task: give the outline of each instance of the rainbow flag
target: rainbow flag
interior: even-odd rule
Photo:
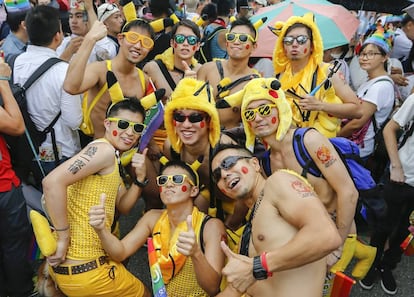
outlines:
[[[158,264],[156,255],[153,243],[152,238],[148,238],[147,240],[148,252],[149,263],[152,283],[153,292],[153,296],[156,297],[167,297],[167,294],[159,264]]]
[[[330,297],[348,297],[350,294],[352,287],[356,282],[351,278],[347,276],[343,273],[339,271],[337,271],[334,279],[332,289],[330,295]]]

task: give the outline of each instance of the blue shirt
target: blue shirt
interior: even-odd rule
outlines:
[[[7,37],[6,37],[4,42],[1,48],[4,52],[5,61],[8,63],[9,62],[9,58],[15,55],[21,54],[21,53],[25,52],[27,45],[22,41],[12,32],[11,31]]]

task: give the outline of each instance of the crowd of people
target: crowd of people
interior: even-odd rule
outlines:
[[[273,57],[265,57],[252,67],[252,55],[257,46],[258,24],[251,23],[249,17],[262,7],[280,2],[261,0],[189,0],[182,3],[161,0],[113,2],[51,0],[20,5],[3,3],[8,15],[1,28],[0,97],[0,297],[38,296],[32,265],[27,256],[33,234],[22,187],[32,182],[43,194],[42,206],[53,231],[56,250],[45,258],[47,279],[62,296],[152,296],[151,289],[126,268],[125,261],[152,237],[167,296],[329,296],[331,268],[349,254],[350,245],[355,245],[363,207],[352,176],[329,138],[342,136],[359,146],[360,161],[383,187],[381,194],[387,205],[387,215],[368,222],[370,242],[358,245],[375,254],[359,278],[359,286],[370,291],[379,277],[383,291],[390,295],[396,294],[398,285],[393,273],[403,254],[399,244],[409,235],[410,215],[414,210],[414,137],[413,79],[414,5],[405,9],[401,17],[378,19],[365,34],[357,35],[349,44],[324,50],[320,31],[312,13],[290,17],[286,22],[279,22]],[[19,175],[4,135],[16,136],[24,134],[25,124],[20,108],[26,108],[39,132],[47,129],[46,139],[36,148],[38,164],[46,175],[39,184],[32,175]],[[26,91],[27,107],[18,106],[9,83],[23,85],[40,66],[52,58],[60,58]],[[298,127],[310,129],[303,136],[303,143],[320,175],[304,174],[293,147]],[[130,212],[140,198],[145,201],[145,212],[125,237],[119,237],[119,217]],[[379,138],[383,139],[387,156],[385,161],[377,157]],[[205,63],[200,54],[207,43],[211,59]]]

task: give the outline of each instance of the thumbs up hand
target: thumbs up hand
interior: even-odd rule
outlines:
[[[89,216],[89,223],[97,232],[105,229],[105,222],[106,218],[105,211],[105,206],[106,194],[102,193],[100,197],[100,204],[91,207],[88,214]]]
[[[221,247],[228,260],[226,266],[222,269],[222,274],[227,277],[227,281],[231,284],[231,286],[239,292],[244,293],[249,287],[253,285],[256,280],[253,275],[253,258],[251,258],[241,255],[235,253],[228,247],[224,241],[221,242]]]
[[[197,245],[196,235],[193,229],[192,224],[192,215],[188,215],[186,220],[187,224],[187,231],[181,232],[178,237],[177,244],[176,242],[177,250],[178,252],[186,256],[194,256],[199,252],[201,251],[198,244]]]
[[[197,73],[192,69],[191,68],[185,61],[182,61],[182,65],[184,66],[184,77],[188,78],[188,77],[197,79]]]

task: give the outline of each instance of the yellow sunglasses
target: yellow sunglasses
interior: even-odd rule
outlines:
[[[154,41],[150,38],[144,35],[131,31],[127,31],[129,32],[123,32],[122,34],[128,42],[132,44],[136,44],[141,41],[141,45],[145,48],[150,49],[154,46]]]
[[[243,114],[243,115],[247,122],[248,121],[252,121],[255,119],[256,115],[256,113],[259,113],[263,118],[263,116],[266,117],[270,115],[271,111],[271,109],[277,107],[275,104],[263,104],[265,105],[260,105],[259,107],[251,109],[246,109]]]
[[[226,41],[230,42],[234,42],[238,39],[241,43],[245,43],[249,40],[253,43],[257,42],[256,41],[250,34],[242,33],[226,33],[225,38],[226,36]]]

